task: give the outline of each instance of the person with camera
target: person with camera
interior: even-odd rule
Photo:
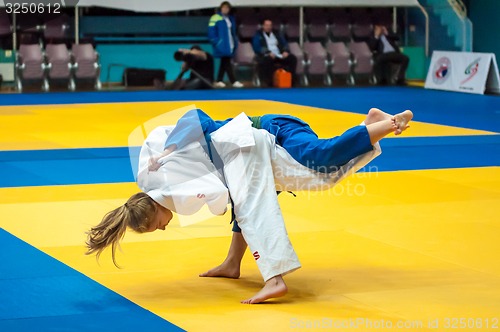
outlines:
[[[174,59],[177,61],[182,61],[181,72],[173,84],[173,89],[208,89],[212,88],[214,72],[214,62],[211,54],[202,50],[197,44],[188,49],[179,49],[174,55]],[[183,80],[182,77],[187,71],[190,71],[190,75],[187,80]]]

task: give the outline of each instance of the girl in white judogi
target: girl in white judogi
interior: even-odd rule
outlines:
[[[408,110],[393,117],[377,109],[371,109],[364,123],[331,140],[320,140],[301,119],[285,116],[250,118],[243,113],[236,118],[224,121],[214,121],[200,110],[191,111],[181,118],[176,126],[158,127],[149,134],[140,152],[137,182],[143,192],[134,195],[122,206],[108,213],[99,224],[88,232],[88,254],[96,253],[98,257],[107,246],[112,245],[112,257],[115,264],[115,250],[128,227],[139,233],[149,232],[159,229],[165,230],[172,217],[172,211],[184,215],[194,214],[205,204],[215,216],[224,214],[230,201],[238,224],[233,230],[233,237],[228,256],[223,264],[199,276],[239,278],[241,260],[248,244],[265,282],[263,289],[241,303],[257,303],[286,294],[287,289],[282,276],[300,268],[300,263],[288,237],[275,191],[306,190],[326,190],[349,174],[364,166],[381,153],[378,141],[392,132],[399,134],[406,129],[413,115]],[[327,160],[319,160],[332,150],[339,151]],[[319,170],[318,164],[328,167]],[[317,160],[305,160],[312,157]]]

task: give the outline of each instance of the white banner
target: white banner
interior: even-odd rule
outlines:
[[[425,88],[481,94],[487,92],[500,93],[499,83],[500,81],[498,67],[494,53],[445,52],[441,51],[434,51],[432,57],[425,84]]]

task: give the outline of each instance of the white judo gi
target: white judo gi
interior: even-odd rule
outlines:
[[[276,191],[306,190],[325,190],[333,186],[346,176],[364,166],[381,153],[380,144],[375,144],[373,150],[353,159],[336,172],[326,174],[314,171],[300,164],[292,158],[285,149],[275,143],[275,137],[265,130],[252,128],[251,120],[243,113],[210,135],[213,144],[224,165],[222,175],[216,168],[199,142],[193,142],[161,159],[162,166],[155,172],[148,171],[149,158],[162,152],[167,138],[174,126],[158,127],[150,133],[141,148],[137,180],[139,187],[161,205],[177,213],[188,215],[199,211],[205,203],[214,215],[223,214],[227,209],[230,194],[238,224],[265,281],[277,275],[284,275],[300,268],[300,263],[289,239],[277,198]]]

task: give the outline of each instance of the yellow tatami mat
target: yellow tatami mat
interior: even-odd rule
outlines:
[[[249,306],[238,303],[260,289],[262,280],[251,255],[245,255],[240,280],[198,278],[198,274],[220,263],[226,254],[230,239],[229,216],[215,217],[187,227],[180,227],[176,217],[165,231],[142,235],[127,232],[118,261],[124,268],[118,271],[111,263],[109,253],[104,253],[99,266],[94,257],[84,256],[84,231],[99,222],[104,213],[123,203],[128,196],[137,191],[136,184],[124,184],[7,188],[0,189],[0,226],[8,231],[147,309],[189,331],[250,331],[261,330],[280,331],[311,326],[338,328],[358,323],[356,331],[379,331],[402,324],[420,331],[449,330],[446,324],[453,324],[453,318],[474,318],[489,319],[490,327],[499,316],[500,280],[498,205],[500,201],[500,171],[498,167],[465,169],[412,171],[354,175],[332,190],[318,193],[298,192],[297,198],[283,193],[279,198],[291,239],[297,251],[303,267],[285,278],[290,290],[287,296],[262,305]]]
[[[273,113],[280,114],[292,114],[305,120],[322,137],[336,136],[353,126],[357,125],[364,119],[363,115],[263,100],[247,100],[243,101],[201,101],[117,103],[101,104],[41,105],[37,106],[0,106],[0,113],[2,117],[0,141],[0,150],[79,148],[88,147],[104,147],[127,146],[130,133],[138,126],[159,116],[157,125],[175,124],[184,111],[175,111],[191,104],[202,109],[215,119],[223,120],[243,112],[250,116]],[[423,123],[418,122],[418,117],[412,123],[412,130],[405,133],[405,137],[491,134],[490,132]]]

